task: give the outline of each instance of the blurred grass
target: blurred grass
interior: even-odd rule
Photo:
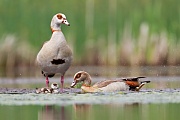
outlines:
[[[0,55],[1,60],[0,61],[1,69],[8,69],[13,66],[15,67],[24,65],[33,66],[36,55],[44,41],[48,40],[51,36],[50,23],[53,15],[59,12],[65,13],[69,22],[72,26],[68,27],[63,25],[62,28],[67,40],[74,52],[74,59],[73,64],[76,65],[163,65],[176,65],[180,63],[180,56],[178,52],[180,48],[180,5],[180,0],[140,0],[136,1],[130,0],[97,0],[99,1],[91,0],[71,0],[65,1],[55,0],[51,1],[47,0],[42,1],[28,0],[19,0],[15,1],[9,0],[0,0],[0,40],[1,44]],[[6,45],[10,45],[9,49]]]

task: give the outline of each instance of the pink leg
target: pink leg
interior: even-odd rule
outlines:
[[[63,93],[63,89],[64,81],[64,76],[61,76],[61,82],[60,80],[61,84],[61,93]]]
[[[46,79],[46,86],[49,87],[49,80],[47,76]]]

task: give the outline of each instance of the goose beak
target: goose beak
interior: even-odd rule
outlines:
[[[73,81],[70,87],[72,88],[77,84],[75,83],[77,82]]]
[[[66,20],[65,19],[62,23],[68,26],[70,26],[70,23]]]

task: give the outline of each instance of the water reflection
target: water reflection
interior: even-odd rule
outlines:
[[[88,104],[75,104],[74,106],[73,104],[74,113],[75,111],[75,116],[73,116],[77,119],[81,119],[88,120],[86,119],[91,118],[92,105]]]
[[[37,105],[26,105],[20,106],[14,105],[16,106],[10,105],[12,106],[6,105],[0,105],[0,120],[25,120],[23,119],[30,120],[82,120],[121,120],[119,119],[126,120],[131,120],[129,119],[138,120],[176,120],[180,119],[179,112],[180,105],[179,103],[159,104],[148,104],[135,103],[131,104],[78,104],[62,106],[54,105],[43,106]]]
[[[47,105],[43,107],[41,111],[40,109],[38,112],[38,120],[71,120],[71,116],[69,115],[69,111],[64,107],[66,106],[61,106],[57,107],[54,105]]]
[[[100,76],[109,77],[114,76],[118,77],[129,76],[173,76],[177,75],[176,76],[180,75],[180,66],[71,66],[68,70],[66,74],[66,78],[67,76],[71,76],[71,77],[77,72],[81,70],[87,71],[92,76]],[[34,76],[38,77],[42,77],[42,75],[39,68],[37,67],[18,67],[16,71],[12,71],[8,72],[9,71],[4,71],[0,69],[1,73],[0,72],[0,77],[21,78],[19,77],[30,77]]]
[[[72,110],[71,108],[72,111],[69,110],[67,106],[61,106],[49,105],[43,106],[43,108],[42,109],[38,111],[38,120],[71,120],[73,119],[71,118],[76,119],[80,120],[78,119],[88,120],[86,119],[91,118],[91,114],[90,114],[92,110],[91,107],[93,105],[87,104],[75,104],[71,106]]]
[[[83,104],[77,104],[70,106],[46,106],[41,110],[39,110],[38,115],[38,120],[71,120],[69,119],[78,120],[101,120],[99,119],[106,120],[111,120],[109,119],[115,120],[119,119],[128,120],[132,119],[135,120],[152,120],[156,119],[161,120],[176,120],[180,118],[178,114],[178,110],[180,106],[180,104],[146,104],[135,103],[131,104],[109,104],[103,105]]]

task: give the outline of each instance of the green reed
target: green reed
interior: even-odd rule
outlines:
[[[2,36],[0,40],[2,44],[0,53],[1,53],[1,66],[7,66],[12,64],[13,66],[20,65],[32,65],[38,51],[41,47],[44,41],[48,40],[51,36],[50,23],[53,15],[59,12],[65,13],[69,22],[72,26],[68,27],[62,24],[62,28],[68,42],[73,50],[74,56],[74,65],[85,65],[149,65],[172,64],[179,64],[180,56],[177,52],[179,50],[180,28],[180,0],[144,0],[138,1],[128,0],[79,0],[77,1],[73,0],[63,1],[55,0],[51,1],[47,0],[42,1],[28,0],[20,0],[16,1],[8,0],[0,0],[0,36]],[[11,50],[13,53],[14,59],[7,60],[11,52],[3,52],[9,50],[5,47],[2,47],[5,40],[8,36],[13,34],[16,40],[13,44]],[[27,52],[27,54],[23,52],[18,52],[22,50]]]

